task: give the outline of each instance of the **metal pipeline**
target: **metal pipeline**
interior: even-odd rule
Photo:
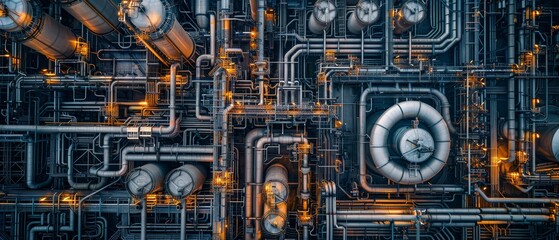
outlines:
[[[31,228],[28,235],[28,239],[30,240],[34,240],[35,238],[36,233],[43,232],[49,233],[50,232],[55,232],[55,227],[56,226],[49,225],[47,226],[35,226]],[[71,210],[67,212],[69,212],[69,219],[68,224],[70,225],[65,226],[61,226],[57,228],[56,229],[58,233],[58,231],[63,232],[73,232],[75,227],[75,213]]]
[[[32,132],[44,134],[63,133],[102,133],[125,134],[127,133],[127,126],[61,126],[17,125],[0,125],[0,131],[28,132]],[[162,126],[158,127],[151,127],[151,132],[159,135],[163,137],[172,137],[174,133],[176,133],[178,128],[175,110],[176,94],[176,69],[181,64],[175,63],[170,67],[170,83],[169,116],[169,125],[165,127]]]
[[[308,143],[308,140],[304,137],[301,136],[299,137],[284,135],[280,136],[261,137],[256,143],[256,153],[254,166],[256,176],[255,179],[255,183],[256,187],[254,193],[256,198],[254,212],[255,210],[254,216],[256,219],[260,219],[262,215],[262,198],[261,198],[263,178],[264,157],[265,145],[271,143],[285,144],[304,143]],[[260,228],[260,224],[257,220],[255,226],[255,231],[257,234],[257,239],[260,239],[261,230]]]
[[[114,31],[118,31],[120,24],[118,20],[118,8],[112,0],[103,1],[79,0],[62,0],[62,7],[76,19],[82,23],[95,34],[100,35],[104,35]]]
[[[198,25],[201,29],[203,29],[207,30],[209,25],[208,18],[207,14],[209,9],[209,0],[199,0],[195,2],[195,13],[196,21]]]
[[[74,163],[73,152],[74,154],[75,143],[72,142],[68,148],[67,159],[67,168],[68,166],[67,174],[67,178],[68,182],[72,188],[77,189],[83,190],[84,189],[95,190],[100,188],[107,184],[107,178],[101,177],[98,182],[94,184],[90,182],[86,183],[79,183],[75,182],[73,178],[74,178],[73,168]],[[107,170],[109,166],[105,164],[101,170]]]
[[[551,198],[494,198],[488,197],[477,185],[475,188],[475,192],[479,193],[479,194],[483,199],[489,203],[524,203],[531,204],[548,203],[555,204],[559,202],[559,199]]]
[[[254,200],[253,197],[253,178],[254,172],[253,163],[253,148],[255,140],[261,138],[266,135],[266,129],[258,128],[254,129],[247,134],[245,138],[245,172],[244,170],[245,177],[245,239],[252,239],[254,236],[246,231],[246,229],[249,229],[253,227],[252,223],[253,209]]]
[[[258,53],[256,65],[258,66],[258,76],[257,80],[259,84],[259,105],[264,104],[264,75],[265,74],[264,67],[268,64],[264,60],[264,40],[265,40],[264,36],[265,32],[264,19],[265,4],[265,0],[258,0],[258,24],[257,22],[258,30],[258,42],[257,40],[258,48]]]
[[[215,59],[215,30],[216,24],[215,15],[210,14],[210,54],[204,54],[199,56],[196,60],[196,72],[195,95],[196,99],[195,106],[195,110],[196,118],[200,120],[207,121],[212,120],[212,117],[208,115],[201,115],[201,86],[200,82],[201,74],[201,65],[204,60],[210,60],[210,65],[214,65]]]
[[[121,157],[120,169],[115,171],[104,170],[102,169],[92,168],[88,171],[92,174],[102,177],[115,177],[124,175],[128,169],[128,161],[175,161],[177,162],[182,161],[212,162],[211,154],[213,153],[213,148],[209,147],[204,148],[199,146],[195,147],[190,146],[162,147],[158,149],[154,147],[148,147],[128,146],[122,150]],[[157,150],[161,153],[166,153],[170,155],[161,155],[157,154]],[[134,153],[140,153],[137,155],[130,155]],[[104,159],[110,159],[109,155],[108,157],[104,157]],[[109,163],[105,162],[104,168]],[[154,153],[149,155],[145,153]],[[193,154],[201,154],[199,155],[191,155]]]
[[[451,122],[449,109],[450,105],[444,94],[436,90],[428,88],[420,88],[404,89],[385,87],[374,87],[365,89],[360,97],[359,108],[359,140],[358,151],[360,171],[359,177],[361,186],[365,191],[373,193],[385,193],[390,190],[393,193],[399,192],[397,188],[385,189],[380,192],[369,184],[367,180],[367,170],[365,149],[366,139],[366,108],[368,95],[374,92],[403,93],[411,93],[418,92],[431,93],[440,100],[443,106],[443,117],[451,133],[455,133],[456,131]]]
[[[40,183],[35,183],[35,152],[34,148],[35,144],[35,139],[33,138],[29,138],[31,139],[27,139],[26,148],[26,183],[29,189],[39,189],[51,184],[53,179],[53,178],[49,173],[47,180],[43,181]]]
[[[143,198],[141,200],[141,208],[142,206],[141,213],[141,229],[140,240],[146,240],[147,218],[147,207],[146,200],[147,199]]]

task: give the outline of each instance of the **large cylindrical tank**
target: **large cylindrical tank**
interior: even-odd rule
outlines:
[[[169,172],[166,179],[166,191],[171,195],[178,198],[183,198],[201,189],[203,185],[206,178],[206,171],[201,166],[189,164],[186,164]]]
[[[371,156],[377,172],[397,183],[404,184],[415,184],[422,183],[429,180],[442,170],[446,163],[450,152],[450,137],[448,126],[439,112],[428,104],[418,101],[405,101],[397,104],[387,109],[376,121],[371,131],[370,150]],[[418,120],[419,124],[416,124],[412,127],[395,129],[395,127],[401,120]],[[389,150],[391,145],[397,154],[391,154]]]
[[[400,34],[408,30],[414,25],[419,23],[425,18],[427,14],[427,10],[425,4],[418,0],[409,0],[403,4],[399,12],[396,14],[394,24],[394,34]]]
[[[118,19],[118,6],[111,0],[100,1],[96,0],[62,0],[62,7],[76,19],[81,22],[94,33],[98,35],[104,35],[116,30],[117,30],[120,23]]]
[[[286,168],[280,164],[275,164],[267,168],[265,177],[264,190],[264,196],[266,199],[264,206],[264,213],[261,221],[265,231],[269,234],[274,235],[279,235],[284,231],[287,224],[287,199],[289,194],[288,191],[288,173]]]
[[[537,141],[537,153],[542,157],[548,160],[553,161],[559,162],[559,125],[557,126],[553,126],[548,128],[544,130],[540,133],[540,137]]]
[[[77,46],[77,40],[76,36],[70,29],[56,21],[51,17],[41,11],[41,7],[35,2],[31,2],[24,0],[12,0],[2,3],[5,9],[7,14],[0,17],[0,30],[11,32],[16,39],[24,45],[33,49],[51,59],[65,58],[73,56]]]
[[[315,3],[312,13],[310,17],[308,26],[310,31],[316,34],[321,34],[330,24],[334,20],[336,16],[336,10],[335,6],[331,1],[327,0],[320,0]]]
[[[262,224],[264,229],[268,234],[273,235],[278,235],[282,233],[285,229],[288,221],[287,218],[287,203],[284,202],[276,205],[277,206],[270,206],[266,204],[264,207],[264,214],[262,218]]]
[[[348,30],[355,34],[359,34],[365,28],[370,25],[374,23],[379,19],[380,13],[378,4],[370,0],[361,0],[356,6],[355,11],[349,16],[348,21]]]
[[[278,204],[286,201],[289,193],[288,188],[288,173],[286,168],[279,164],[274,164],[267,169],[265,180],[263,187],[265,196],[267,199],[267,204],[270,201],[276,204]]]
[[[161,190],[164,184],[164,179],[166,172],[166,165],[150,163],[134,169],[128,174],[126,181],[126,186],[128,190],[131,195],[137,198],[141,198],[150,193]]]
[[[149,35],[150,40],[167,58],[174,60],[179,60],[181,56],[188,59],[194,56],[195,48],[195,44],[193,40],[183,28],[177,20],[171,5],[168,0],[142,0],[139,7],[133,7],[128,11],[128,15],[130,22],[138,31]]]

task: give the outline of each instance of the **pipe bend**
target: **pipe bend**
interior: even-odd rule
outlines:
[[[378,172],[395,182],[402,184],[417,184],[427,181],[436,175],[445,166],[450,150],[450,135],[441,115],[435,109],[428,105],[419,101],[407,101],[398,103],[386,110],[377,120],[371,131],[370,151],[373,162]],[[389,144],[388,137],[394,126],[402,119],[418,118],[428,126],[433,137],[433,141],[434,152],[428,159],[423,162],[417,162],[418,169],[411,169],[404,163],[391,160],[391,157],[388,148]]]

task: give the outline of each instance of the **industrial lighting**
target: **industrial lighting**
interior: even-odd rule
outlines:
[[[47,197],[42,197],[38,200],[42,202],[47,200]]]

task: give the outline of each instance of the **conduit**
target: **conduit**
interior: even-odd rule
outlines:
[[[256,153],[254,166],[256,176],[255,181],[256,189],[254,193],[256,199],[254,208],[255,212],[254,217],[259,220],[262,216],[262,198],[260,197],[262,193],[263,174],[264,160],[264,153],[266,150],[264,146],[271,143],[286,144],[302,143],[307,144],[308,140],[304,137],[300,136],[300,137],[284,135],[280,136],[275,136],[263,137],[259,139],[256,143]],[[257,235],[256,239],[259,239],[261,233],[260,224],[257,220],[255,226],[255,231]],[[244,173],[249,175],[250,173]]]

